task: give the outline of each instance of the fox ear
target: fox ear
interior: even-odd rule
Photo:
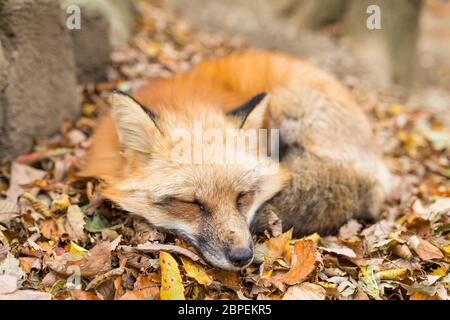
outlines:
[[[139,104],[135,99],[128,95],[120,92],[116,92],[111,95],[110,100],[112,108],[112,117],[114,121],[120,145],[124,149],[133,150],[144,153],[150,153],[152,142],[161,137],[161,133],[156,123],[156,115],[148,109]]]
[[[268,105],[269,95],[264,92],[255,96],[243,104],[236,108],[228,112],[227,115],[235,117],[240,121],[240,128],[245,129],[259,129],[265,127],[265,123],[267,119]]]

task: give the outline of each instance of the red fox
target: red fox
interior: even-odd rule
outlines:
[[[102,194],[126,211],[143,217],[154,226],[177,234],[196,249],[208,263],[221,269],[238,270],[249,265],[253,258],[252,232],[262,232],[268,225],[268,213],[275,213],[281,219],[284,230],[294,227],[295,236],[318,232],[324,235],[333,232],[349,219],[376,219],[381,205],[391,190],[391,176],[375,145],[368,120],[351,96],[348,90],[332,76],[298,58],[280,53],[244,51],[221,58],[204,61],[187,73],[175,75],[171,78],[151,81],[130,96],[116,92],[111,98],[111,113],[103,118],[94,135],[86,166],[80,175],[100,178]],[[249,162],[204,162],[218,154],[226,153],[221,139],[233,128],[239,137],[257,129],[279,130],[279,161],[271,154]],[[182,128],[185,135],[195,134],[195,126],[200,123],[203,128],[214,129],[219,141],[206,139],[199,149],[191,139],[187,144],[196,153],[212,145],[212,149],[201,157],[201,161],[177,161],[174,157],[174,150],[180,142],[180,136],[174,137],[173,133]],[[263,133],[255,147],[236,148],[239,155],[249,155],[248,159],[254,159],[249,153],[268,149],[262,141]]]

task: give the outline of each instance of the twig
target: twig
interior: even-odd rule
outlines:
[[[154,243],[146,242],[148,243],[140,244],[136,247],[126,246],[120,246],[119,248],[125,251],[133,251],[154,252],[165,251],[169,252],[183,255],[189,258],[193,261],[201,263],[206,265],[202,258],[201,258],[195,253],[185,248],[173,245]]]
[[[99,275],[98,275],[90,282],[89,283],[86,288],[86,292],[98,286],[105,281],[113,277],[122,275],[124,273],[125,269],[122,265],[121,267],[113,269],[103,274]]]
[[[34,152],[22,155],[16,158],[15,161],[21,164],[26,164],[28,165],[38,161],[46,159],[51,157],[55,157],[62,156],[66,154],[71,152],[71,149],[67,148],[57,148],[59,149],[41,151],[39,152]]]

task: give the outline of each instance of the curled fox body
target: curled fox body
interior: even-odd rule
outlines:
[[[99,177],[103,195],[127,211],[143,217],[156,227],[176,233],[195,248],[211,264],[222,269],[237,270],[249,264],[253,256],[252,232],[261,232],[267,227],[268,215],[274,213],[280,218],[284,229],[293,227],[296,235],[318,232],[322,234],[333,232],[349,219],[375,219],[379,213],[380,206],[390,191],[391,177],[376,148],[368,120],[345,88],[333,77],[295,57],[277,53],[248,51],[201,63],[188,72],[165,79],[151,81],[130,96],[118,93],[111,97],[112,112],[103,118],[95,133],[86,166],[81,175]],[[229,129],[236,129],[239,135],[245,135],[250,129],[279,129],[280,164],[270,155],[257,160],[241,163],[203,163],[174,161],[173,155],[179,141],[174,135],[181,127],[187,134],[194,134],[196,124],[201,124],[202,128],[213,128],[222,138]],[[210,152],[202,155],[203,159],[216,155],[226,147],[214,140],[206,140],[207,145],[214,145]],[[191,140],[192,153],[203,152]],[[238,153],[250,153],[254,148],[237,149]],[[260,141],[255,149],[266,149]]]

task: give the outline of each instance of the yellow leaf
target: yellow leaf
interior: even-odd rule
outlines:
[[[187,276],[194,279],[200,284],[207,285],[211,284],[212,280],[213,279],[209,276],[201,265],[190,260],[191,259],[181,257],[181,260]]]
[[[435,276],[445,276],[447,273],[447,268],[445,266],[441,266],[439,267],[432,272],[432,275]]]
[[[160,300],[185,300],[184,290],[180,273],[178,266],[178,264],[175,260],[169,253],[165,252],[160,252],[161,283],[160,296]]]
[[[94,114],[96,109],[95,105],[88,103],[84,103],[82,106],[82,114],[87,117],[92,117]]]
[[[57,199],[53,200],[51,206],[51,211],[54,213],[60,214],[66,212],[71,203],[70,202],[70,198],[65,192],[64,195],[63,193],[59,199]]]
[[[191,294],[190,299],[195,300],[199,300],[200,298],[200,296],[202,292],[202,287],[197,285],[194,285],[192,289],[192,293]]]
[[[318,245],[320,240],[320,235],[318,233],[314,233],[312,234],[302,238],[304,240],[309,240],[313,241],[316,245]]]
[[[358,283],[360,287],[364,292],[372,297],[377,300],[381,300],[380,294],[380,290],[374,274],[373,267],[371,266],[365,267],[367,266],[362,266],[358,275],[359,279]]]
[[[332,283],[324,281],[319,281],[318,284],[325,288],[333,289],[337,289],[338,288],[338,284],[336,283]]]
[[[435,295],[433,296],[429,296],[419,292],[415,292],[410,296],[410,300],[439,300]]]
[[[272,268],[268,268],[270,269],[264,270],[263,271],[260,277],[262,278],[260,279],[269,279],[271,277],[273,270]]]
[[[384,280],[397,280],[407,274],[408,270],[407,268],[401,268],[399,269],[390,269],[381,271],[376,273],[376,277],[379,279]]]
[[[404,109],[402,105],[398,104],[391,104],[387,109],[388,112],[393,115],[398,115],[404,112]]]
[[[450,245],[445,245],[440,249],[442,249],[447,257],[450,257]]]
[[[37,212],[45,216],[46,217],[51,217],[52,215],[51,211],[50,210],[47,205],[42,201],[38,199],[32,194],[27,192],[22,195],[22,197],[30,202],[33,209]]]
[[[145,46],[145,51],[148,55],[153,56],[155,56],[160,52],[161,48],[161,44],[157,42],[153,42],[153,41],[149,43],[148,43],[146,47]]]
[[[77,256],[81,256],[82,257],[88,254],[89,252],[88,250],[76,244],[75,242],[71,241],[70,244],[69,250],[70,254]]]
[[[277,237],[272,238],[266,241],[265,243],[267,247],[267,251],[266,256],[269,264],[274,263],[272,262],[283,255],[289,259],[290,254],[289,247],[290,241],[292,237],[293,229],[291,229]]]

